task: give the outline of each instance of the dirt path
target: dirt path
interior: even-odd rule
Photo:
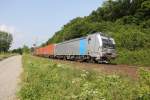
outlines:
[[[16,100],[16,97],[17,85],[19,81],[19,76],[21,72],[22,68],[21,69],[22,64],[21,60],[21,56],[14,56],[9,58],[8,58],[0,62],[0,100]]]
[[[138,77],[138,68],[140,68],[136,66],[122,65],[118,65],[102,64],[97,64],[82,62],[69,61],[59,60],[53,59],[54,62],[60,64],[65,64],[70,65],[77,68],[82,68],[86,70],[93,70],[97,71],[101,73],[110,74],[116,74],[129,77],[133,79],[137,79]],[[150,68],[148,67],[146,68],[144,68],[150,70]]]

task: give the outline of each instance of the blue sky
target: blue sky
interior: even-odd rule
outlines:
[[[48,38],[52,37],[56,31],[60,30],[63,25],[67,23],[72,19],[79,16],[81,17],[89,15],[92,11],[98,8],[102,4],[104,0],[0,0],[1,9],[0,10],[0,30],[11,32],[13,34],[14,40],[11,48],[16,48],[20,47],[24,44],[31,46],[35,43],[40,44],[43,42],[47,41]]]

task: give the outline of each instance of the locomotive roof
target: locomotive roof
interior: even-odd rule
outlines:
[[[85,37],[77,38],[69,40],[62,42],[56,44],[56,45],[59,44],[63,44],[75,41],[83,39],[86,39],[86,35]]]

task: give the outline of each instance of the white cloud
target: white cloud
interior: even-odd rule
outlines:
[[[45,35],[37,34],[26,33],[18,31],[19,30],[15,28],[15,27],[2,24],[1,26],[0,24],[0,31],[4,31],[12,34],[13,36],[13,41],[12,45],[10,49],[19,48],[17,47],[22,47],[24,45],[28,45],[30,47],[34,45],[32,44],[36,43],[37,46],[46,41],[47,39],[48,41],[49,35],[50,34]]]
[[[4,24],[3,24],[1,25],[0,26],[0,31],[2,31],[7,32],[12,34],[15,33],[15,28],[11,26],[8,26]]]

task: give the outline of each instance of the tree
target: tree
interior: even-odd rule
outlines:
[[[122,44],[120,47],[121,48],[127,48],[131,50],[133,50],[137,48],[141,48],[145,47],[143,45],[142,43],[145,41],[145,38],[142,38],[148,35],[145,31],[148,30],[149,32],[150,22],[150,1],[148,0],[108,0],[104,2],[103,5],[96,10],[93,11],[89,16],[83,17],[79,17],[75,18],[62,27],[59,31],[55,33],[55,35],[47,41],[44,45],[46,45],[50,43],[57,43],[79,37],[85,36],[92,33],[99,32],[112,33],[112,31],[114,32],[113,36],[117,38],[115,39],[118,40],[120,36],[122,38],[117,42]],[[128,29],[134,30],[129,26],[136,26],[134,27],[138,30],[134,32],[134,31],[129,32]],[[127,37],[125,39],[124,37],[126,45],[123,44],[125,42],[121,40],[124,36],[123,32],[124,33],[128,33],[124,35]],[[128,38],[129,37],[131,41],[126,41]],[[119,31],[121,31],[118,35],[117,37],[118,30]],[[146,43],[147,43],[148,43],[148,39],[146,39]],[[144,36],[140,34],[143,33],[144,33]],[[141,27],[146,29],[140,29]],[[122,32],[121,29],[119,29],[122,28],[123,30]],[[116,29],[113,27],[116,26]],[[147,44],[143,44],[146,45],[147,48]]]
[[[22,49],[23,53],[30,53],[30,48],[28,46],[24,45]]]
[[[12,43],[13,38],[12,35],[6,32],[4,32],[0,31],[0,52],[7,52],[9,49]]]
[[[13,48],[12,53],[17,53],[22,54],[22,48],[16,48],[18,49],[14,49]]]

